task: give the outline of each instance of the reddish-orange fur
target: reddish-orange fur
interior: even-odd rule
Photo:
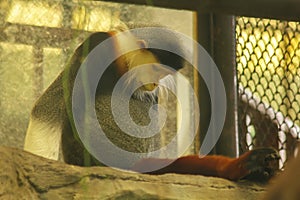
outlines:
[[[160,174],[169,173],[190,174],[210,176],[213,176],[225,178],[232,180],[237,180],[241,178],[247,174],[247,170],[241,168],[241,165],[237,164],[243,159],[234,159],[222,156],[206,156],[201,158],[196,155],[191,155],[189,156],[181,157],[176,160],[169,165],[163,168],[153,172],[149,172],[149,174]],[[135,171],[139,171],[143,166],[151,164],[158,164],[161,162],[167,162],[167,159],[145,159],[138,163],[134,168]]]
[[[162,174],[167,173],[190,174],[212,176],[224,178],[231,180],[238,180],[244,178],[252,172],[260,168],[262,173],[264,173],[264,169],[268,166],[269,161],[278,159],[278,156],[275,150],[269,149],[259,149],[254,151],[250,151],[237,158],[231,158],[223,156],[215,155],[211,155],[203,157],[199,157],[198,155],[192,155],[181,157],[172,162],[168,159],[158,159],[154,158],[144,159],[134,165],[133,170],[139,172],[151,165],[158,166],[163,163],[172,163],[167,166],[163,168],[150,172],[146,172],[149,174]],[[271,157],[271,160],[266,159]]]

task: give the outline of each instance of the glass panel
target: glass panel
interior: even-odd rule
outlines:
[[[35,101],[56,77],[60,73],[68,59],[75,49],[91,32],[98,31],[107,31],[120,24],[120,19],[127,24],[150,25],[160,25],[171,28],[190,36],[193,36],[193,16],[192,12],[133,5],[101,2],[81,1],[42,1],[32,0],[28,1],[13,0],[0,2],[0,77],[0,88],[1,92],[0,103],[0,109],[2,110],[0,114],[0,144],[22,148],[25,134],[28,123],[30,110]],[[193,119],[186,119],[184,126],[188,129],[192,129]],[[166,125],[166,132],[176,132],[176,126]],[[189,76],[193,81],[193,74],[186,69],[182,71]],[[173,113],[176,122],[177,112],[171,109]],[[178,92],[185,91],[185,88],[179,88]],[[189,47],[191,44],[183,44]],[[186,104],[191,103],[187,101]]]

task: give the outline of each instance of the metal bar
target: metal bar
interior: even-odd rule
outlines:
[[[171,0],[101,0],[99,1],[110,2],[125,3],[139,5],[153,6],[158,7],[175,9],[179,9],[190,10],[194,11],[201,6],[202,7],[200,8],[205,7],[206,1],[198,0],[187,1],[185,0],[175,0],[177,1]]]
[[[181,0],[143,0],[100,0],[107,2],[127,3],[131,4],[152,6],[159,7],[175,9],[182,9],[194,11],[198,11],[202,13],[209,13],[222,14],[253,17],[268,18],[280,19],[285,20],[291,20],[300,21],[300,0],[236,0],[193,0],[189,1]]]
[[[206,84],[201,76],[199,76],[199,96],[200,118],[200,123],[199,127],[200,129],[199,133],[200,141],[200,145],[203,142],[207,132],[209,123],[210,123],[211,113],[211,101],[208,90]],[[200,45],[211,55],[209,56],[213,56],[212,45],[212,40],[211,35],[212,37],[211,28],[211,14],[200,14],[198,11],[197,16],[197,40]],[[215,153],[214,149],[211,153],[211,154],[215,154]],[[206,67],[204,66],[199,66],[202,67]],[[202,153],[201,151],[200,154]]]
[[[220,13],[239,16],[257,17],[266,18],[270,18],[286,20],[293,20],[300,21],[300,1],[298,0],[240,0],[205,0],[208,4],[206,8],[212,12],[216,13]]]
[[[218,141],[216,147],[216,153],[221,154],[232,157],[235,157],[239,155],[238,126],[238,92],[237,81],[236,58],[236,53],[235,26],[235,17],[228,15],[214,15],[213,20],[213,42],[214,60],[222,76],[225,87],[227,98],[227,110],[225,122],[223,130],[221,136]]]
[[[236,66],[235,59],[235,17],[226,15],[198,14],[197,17],[198,41],[206,50],[214,60],[219,70],[224,81],[227,97],[227,109],[226,118],[223,131],[215,148],[209,153],[214,154],[221,154],[232,157],[235,157],[239,155],[238,140],[238,131],[237,120],[238,122],[237,93]],[[211,100],[206,85],[200,75],[199,80],[199,88],[200,122],[200,143],[204,140],[210,122],[211,112]],[[213,84],[215,78],[213,74],[211,74],[210,80]],[[212,129],[214,126],[214,122],[212,122]]]

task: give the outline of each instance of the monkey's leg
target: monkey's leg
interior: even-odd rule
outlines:
[[[51,124],[34,119],[31,118],[26,135],[24,147],[24,150],[28,151],[37,155],[47,158],[55,160],[59,160],[59,149],[61,141],[61,128],[59,125]]]
[[[43,94],[37,101],[34,106],[31,112],[30,120],[25,139],[24,150],[28,151],[37,155],[47,158],[57,160],[59,159],[59,151],[61,143],[61,138],[63,130],[63,126],[68,119],[66,111],[65,106],[63,95],[62,78],[62,73],[47,89]]]
[[[64,70],[48,88],[36,102],[31,112],[30,120],[25,139],[24,150],[50,159],[58,160],[59,159],[60,150],[67,149],[67,147],[61,148],[62,138],[63,134],[69,134],[68,135],[72,141],[74,136],[73,130],[69,126],[71,118],[71,114],[68,115],[67,110],[71,112],[72,108],[71,101],[74,81],[78,70],[80,67],[82,62],[86,57],[88,53],[94,49],[96,45],[100,43],[109,37],[110,37],[108,33],[95,33],[85,40],[85,42],[78,47],[70,60],[67,64]],[[72,145],[68,151],[72,152]]]
[[[243,178],[253,173],[258,173],[262,175],[268,177],[262,177],[265,179],[272,175],[272,169],[269,163],[279,158],[278,153],[274,149],[268,148],[262,148],[260,149],[252,150],[235,159],[217,155],[207,156],[201,158],[197,155],[193,155],[189,156],[181,157],[177,159],[169,165],[161,169],[152,172],[148,172],[148,174],[161,174],[168,173],[191,174],[195,174],[208,176],[212,176],[224,178],[231,180],[238,180]],[[155,165],[157,166],[162,163],[170,161],[166,159],[150,159],[152,158],[142,160],[136,164],[133,168],[134,171],[141,171],[146,168],[150,165]]]

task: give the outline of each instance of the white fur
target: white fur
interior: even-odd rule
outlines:
[[[58,160],[59,158],[59,150],[61,142],[62,130],[61,126],[57,125],[58,124],[53,124],[42,122],[36,119],[31,119],[28,127],[25,140],[24,149],[25,150],[32,153],[49,159]]]

